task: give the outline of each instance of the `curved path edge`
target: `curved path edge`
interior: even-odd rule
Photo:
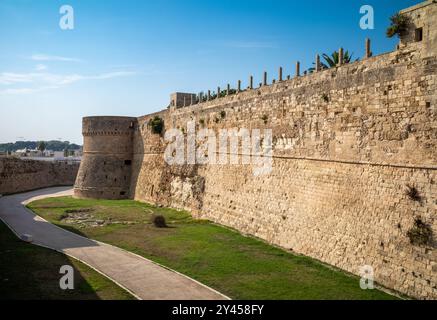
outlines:
[[[36,200],[72,195],[72,187],[54,187],[18,194],[0,197],[0,218],[12,231],[19,238],[26,233],[33,236],[33,244],[63,253],[83,263],[109,279],[135,297],[140,300],[230,300],[230,298],[207,286],[183,274],[136,254],[111,245],[83,237],[50,223],[41,217],[36,215],[24,205]]]

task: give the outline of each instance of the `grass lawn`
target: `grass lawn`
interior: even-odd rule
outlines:
[[[0,221],[0,300],[68,300],[72,299],[76,300],[119,299],[135,299],[131,295],[108,279],[87,266],[60,253],[47,249],[26,243],[18,239],[8,228],[4,223]],[[59,272],[62,265],[71,265],[74,269],[75,290],[60,290],[59,281],[62,276]]]
[[[129,200],[116,201],[100,200],[79,200],[68,197],[39,200],[30,204],[29,208],[51,222],[69,230],[100,241],[112,244],[143,256],[187,275],[235,299],[396,299],[380,290],[362,290],[359,286],[359,278],[328,267],[310,258],[296,255],[272,246],[264,242],[250,237],[246,237],[230,229],[205,221],[193,220],[189,213],[165,208],[161,208]],[[151,222],[151,217],[155,214],[165,215],[169,228],[156,228]]]

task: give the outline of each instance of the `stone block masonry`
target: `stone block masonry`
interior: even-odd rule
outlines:
[[[74,184],[79,168],[79,162],[59,161],[54,162],[48,161],[22,160],[17,158],[4,157],[0,157],[0,194],[4,195],[24,192],[37,189],[56,186],[69,186]]]
[[[96,168],[109,159],[114,159],[110,148],[125,148],[122,155],[132,160],[127,183],[122,186],[126,197],[189,210],[196,216],[223,224],[298,253],[309,256],[356,274],[364,264],[373,266],[375,281],[385,286],[416,298],[437,300],[437,214],[437,46],[437,3],[428,1],[401,12],[411,18],[410,30],[402,38],[399,50],[377,56],[371,54],[370,41],[366,41],[365,59],[300,77],[300,64],[296,65],[296,78],[269,83],[253,90],[253,77],[249,78],[249,89],[185,107],[174,107],[154,114],[119,122],[125,132],[128,122],[134,122],[122,140],[110,130],[104,136],[88,134],[101,126],[107,126],[107,117],[93,118],[92,123],[84,119],[85,144],[93,145],[102,158],[91,157]],[[156,116],[164,120],[165,130],[176,128],[184,132],[189,121],[196,121],[198,126],[213,129],[245,128],[273,129],[273,170],[271,174],[254,176],[252,165],[188,165],[170,166],[165,163],[163,155],[166,145],[162,135],[152,133],[147,123]],[[82,165],[79,176],[86,173],[87,179],[78,179],[77,194],[89,188],[111,199],[118,194],[107,195],[106,190],[113,187],[97,169],[89,171],[86,159]],[[408,235],[418,217],[433,231],[433,238],[425,245],[413,244]],[[408,194],[409,187],[417,191],[417,198]],[[422,30],[422,39],[413,38],[418,29]]]

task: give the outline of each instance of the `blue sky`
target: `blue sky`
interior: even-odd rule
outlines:
[[[163,109],[169,104],[169,94],[176,91],[197,92],[224,87],[228,82],[234,85],[240,78],[246,87],[248,76],[254,74],[256,84],[261,81],[263,71],[268,71],[270,79],[277,76],[278,67],[283,66],[285,74],[293,74],[295,60],[301,61],[303,68],[309,68],[317,53],[332,52],[341,46],[355,53],[356,58],[364,54],[364,38],[371,37],[374,55],[393,50],[398,39],[386,39],[385,34],[389,16],[403,8],[419,3],[419,0],[346,0],[342,1],[228,0],[154,0],[72,0],[68,1],[44,0],[0,0],[0,143],[21,140],[39,140],[60,139],[81,143],[81,117],[92,115],[117,115],[138,116]],[[375,13],[375,30],[363,30],[359,27],[360,7],[367,4],[373,6]],[[74,8],[75,30],[61,30],[59,9],[66,3]]]

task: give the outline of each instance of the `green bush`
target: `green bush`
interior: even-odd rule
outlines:
[[[406,193],[409,198],[414,201],[421,202],[422,200],[422,198],[418,190],[413,186],[407,185],[407,189]]]
[[[260,118],[263,120],[264,124],[267,124],[268,122],[268,116],[266,115],[264,115]]]
[[[164,128],[164,123],[163,119],[157,116],[153,117],[155,118],[150,119],[148,124],[154,134],[161,134]]]
[[[414,225],[407,233],[408,238],[409,236],[410,242],[410,243],[414,245],[423,246],[431,244],[432,240],[432,231],[431,227],[423,222],[420,218],[416,218],[415,221]]]
[[[391,20],[391,24],[387,29],[386,33],[387,37],[391,38],[396,35],[399,37],[403,35],[407,31],[409,22],[409,18],[407,16],[399,14],[397,14],[393,15],[390,19]]]
[[[329,98],[327,94],[325,93],[322,94],[322,98],[325,102],[329,102]]]
[[[155,227],[160,228],[166,228],[167,226],[166,221],[164,216],[160,215],[154,215],[152,218],[152,223],[153,223]]]

